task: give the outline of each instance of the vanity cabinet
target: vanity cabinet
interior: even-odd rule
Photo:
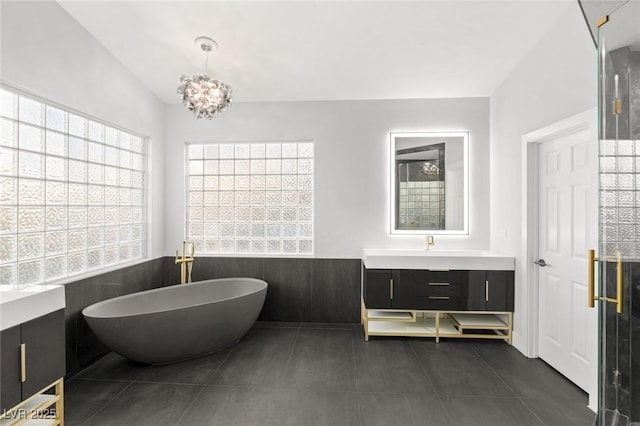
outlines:
[[[64,309],[61,309],[4,330],[0,331],[0,425],[20,424],[30,416],[44,418],[51,421],[44,424],[55,425],[62,424],[62,379],[65,374],[65,336]]]
[[[440,271],[418,270],[383,270],[363,268],[363,296],[365,305],[370,309],[403,309],[465,311],[513,311],[513,293],[514,271]]]
[[[514,270],[432,270],[410,269],[379,269],[367,268],[363,263],[362,276],[362,320],[365,330],[365,339],[372,335],[433,336],[438,342],[440,337],[466,337],[503,339],[510,343],[511,339],[511,327],[514,302]]]

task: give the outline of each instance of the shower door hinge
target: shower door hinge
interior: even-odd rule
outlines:
[[[613,113],[614,115],[618,115],[622,114],[622,100],[620,99],[615,99],[613,102]]]
[[[604,15],[596,21],[596,27],[598,27],[598,28],[603,25],[609,21],[609,15]]]
[[[615,388],[618,388],[620,385],[621,378],[621,374],[619,370],[614,370],[613,373],[613,384]]]

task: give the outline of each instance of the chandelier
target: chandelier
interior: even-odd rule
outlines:
[[[434,176],[439,175],[440,171],[440,170],[438,166],[435,162],[431,162],[427,161],[427,162],[423,163],[421,167],[421,172],[425,175],[430,176]]]
[[[181,96],[184,107],[189,111],[193,111],[198,119],[203,118],[211,119],[221,114],[230,106],[232,99],[232,88],[223,82],[214,78],[206,73],[208,64],[208,54],[219,46],[212,38],[202,36],[195,39],[195,44],[201,48],[206,53],[205,68],[205,73],[199,73],[192,76],[184,75],[180,76],[181,85],[177,88],[177,93]]]

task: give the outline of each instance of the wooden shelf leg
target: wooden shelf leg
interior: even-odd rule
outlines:
[[[368,311],[364,305],[363,303],[362,308],[362,323],[364,332],[365,342],[369,342],[368,325],[368,321],[369,323],[368,316]]]
[[[55,384],[55,394],[59,396],[59,398],[55,405],[56,413],[56,418],[59,422],[59,425],[62,426],[64,425],[64,388],[63,377]]]

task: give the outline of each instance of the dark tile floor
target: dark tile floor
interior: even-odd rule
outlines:
[[[444,340],[437,344],[431,339],[413,339],[373,337],[365,343],[360,325],[297,323],[264,323],[258,322],[240,343],[230,349],[191,361],[162,366],[147,366],[131,363],[112,352],[66,382],[65,396],[67,425],[196,425],[250,426],[255,425],[359,425],[363,426],[462,425],[522,426],[526,425],[591,426],[595,415],[587,408],[587,395],[539,359],[526,359],[515,349],[500,341]]]

